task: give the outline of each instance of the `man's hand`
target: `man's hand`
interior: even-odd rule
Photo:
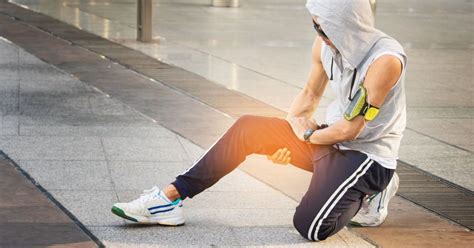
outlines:
[[[267,155],[267,159],[272,161],[273,163],[278,164],[285,165],[291,162],[291,152],[286,148],[281,148],[283,149],[279,149],[272,155]]]
[[[312,128],[310,129],[316,130],[317,129],[317,125],[316,121],[310,118],[302,117],[287,117],[287,120],[292,128],[296,136],[302,141],[304,141],[304,133],[307,129]]]

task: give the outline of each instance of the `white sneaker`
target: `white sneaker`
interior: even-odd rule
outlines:
[[[350,224],[358,226],[379,226],[384,222],[386,217],[388,213],[388,205],[390,200],[396,193],[398,189],[399,183],[399,176],[395,173],[392,178],[385,190],[381,192],[377,193],[365,198],[361,208],[358,213],[354,216],[350,222]]]
[[[182,200],[179,198],[173,202],[170,201],[163,192],[157,187],[155,186],[151,189],[145,190],[138,199],[132,201],[127,203],[118,203],[114,204],[111,210],[117,216],[136,222],[147,224],[155,224],[176,226],[184,224],[185,220],[183,216],[182,204]]]

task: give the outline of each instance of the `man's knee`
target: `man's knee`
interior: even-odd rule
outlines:
[[[336,223],[322,221],[324,222],[322,223],[317,231],[317,235],[316,238],[320,241],[324,240],[336,233],[335,231]]]
[[[235,125],[242,126],[243,124],[243,126],[247,125],[251,123],[255,120],[256,116],[252,115],[250,115],[246,114],[241,116],[236,120]]]
[[[231,128],[236,129],[238,129],[242,131],[247,134],[253,134],[258,131],[259,126],[258,123],[258,116],[250,115],[242,115],[242,116],[238,118]]]
[[[309,236],[308,233],[309,229],[311,225],[311,220],[308,219],[311,218],[307,215],[298,207],[295,212],[294,216],[293,217],[293,224],[295,228],[300,234],[302,236],[307,239],[312,240]]]
[[[314,220],[314,216],[312,216],[297,208],[294,215],[293,220],[293,224],[295,228],[300,234],[300,235],[309,240],[314,241],[321,241],[326,239],[330,236],[334,234],[335,225],[324,221],[319,226],[317,221]]]

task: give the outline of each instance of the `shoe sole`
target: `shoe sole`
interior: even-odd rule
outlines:
[[[379,222],[367,223],[363,223],[351,220],[352,221],[349,221],[348,225],[355,227],[378,227],[384,223],[386,217],[384,217],[383,216],[383,221]],[[386,216],[386,214],[384,215]]]
[[[145,224],[155,224],[165,226],[181,226],[185,224],[184,221],[181,223],[175,224],[167,223],[160,221],[151,220],[150,218],[144,217],[133,217],[133,215],[126,213],[127,212],[117,207],[113,206],[111,210],[113,214],[114,214],[122,218],[135,222]],[[137,219],[142,219],[142,221],[141,221]]]
[[[134,222],[138,222],[138,220],[127,215],[125,213],[122,209],[119,208],[114,206],[113,208],[112,206],[111,212],[120,217]]]
[[[358,222],[352,221],[352,220],[347,223],[351,226],[358,227],[365,227],[363,225]]]

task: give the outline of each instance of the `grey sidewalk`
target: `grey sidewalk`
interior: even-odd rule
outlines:
[[[57,82],[49,86],[45,85],[40,87],[45,87],[44,90],[39,91],[35,90],[35,94],[31,94],[31,92],[26,92],[23,96],[35,96],[33,101],[26,101],[26,105],[22,105],[20,100],[20,106],[27,106],[26,115],[34,116],[33,120],[27,120],[23,121],[24,118],[18,118],[14,115],[5,115],[3,120],[4,124],[2,124],[6,131],[1,132],[5,134],[15,134],[15,130],[21,130],[26,134],[30,136],[68,136],[71,138],[65,139],[57,139],[50,142],[55,144],[59,141],[69,142],[73,145],[70,146],[81,145],[82,143],[76,140],[77,136],[85,136],[89,138],[104,136],[129,136],[130,130],[123,129],[123,127],[129,125],[133,126],[137,129],[139,129],[144,132],[135,132],[135,135],[146,137],[143,134],[149,132],[153,133],[153,130],[146,127],[137,127],[141,125],[134,125],[134,120],[130,121],[127,119],[128,117],[118,120],[114,120],[112,126],[108,119],[103,117],[104,114],[113,116],[118,115],[124,117],[121,115],[129,115],[121,113],[124,111],[120,106],[124,105],[114,99],[118,99],[114,97],[113,98],[116,104],[110,104],[110,102],[100,99],[101,97],[93,96],[95,97],[89,97],[88,103],[91,110],[87,110],[87,104],[75,98],[85,98],[82,94],[77,95],[81,97],[71,97],[75,91],[65,90],[66,91],[60,90],[63,88],[57,86]],[[147,101],[150,107],[145,106],[138,101],[133,100],[132,94],[125,94],[125,99],[123,94],[129,90],[129,93],[136,93],[141,91],[130,88],[126,88],[131,86],[136,88],[143,83],[150,83],[149,79],[137,80],[135,85],[126,84],[122,84],[118,81],[114,81],[114,78],[108,78],[104,75],[94,78],[94,76],[86,75],[96,73],[100,71],[104,71],[105,68],[101,67],[96,67],[97,71],[93,70],[86,66],[81,65],[81,63],[86,63],[90,60],[80,54],[82,53],[72,53],[79,55],[75,58],[76,62],[71,62],[61,63],[61,61],[67,61],[73,58],[72,57],[68,58],[68,49],[61,49],[51,52],[59,43],[64,43],[68,45],[67,43],[59,40],[49,39],[46,43],[41,39],[31,39],[31,37],[36,37],[30,33],[21,31],[21,29],[15,28],[9,28],[14,32],[10,32],[10,36],[23,40],[23,44],[30,49],[32,49],[35,53],[48,60],[56,61],[56,63],[60,63],[60,67],[72,72],[81,79],[83,76],[86,81],[98,81],[101,89],[106,88],[104,92],[113,96],[116,96],[134,106],[138,106],[147,113],[151,113],[157,121],[163,121],[166,123],[170,123],[171,119],[159,119],[164,116],[159,116],[160,111],[164,111],[168,108],[165,106],[160,106],[163,104],[156,104],[150,105],[157,102],[156,99],[151,99],[156,92],[151,92],[144,94],[141,100],[146,103]],[[461,240],[456,240],[456,238],[464,237],[464,242],[469,242],[467,238],[466,233],[451,225],[446,225],[446,222],[435,216],[429,214],[419,208],[412,206],[405,201],[400,201],[400,199],[396,199],[394,204],[395,209],[389,217],[388,223],[381,228],[371,229],[377,235],[383,234],[381,235],[387,237],[386,233],[396,233],[399,235],[387,235],[393,238],[398,239],[402,241],[406,241],[407,237],[404,232],[406,230],[402,230],[404,227],[400,225],[399,221],[408,221],[403,223],[408,225],[414,230],[424,230],[423,234],[433,235],[432,237],[437,236],[441,229],[446,236],[440,241],[445,242],[449,242],[452,244]],[[38,25],[41,27],[46,27],[46,30],[54,30],[53,32],[61,37],[65,36],[66,38],[71,37],[76,40],[82,40],[82,42],[86,41],[90,43],[92,37],[83,32],[74,32],[71,28],[56,22],[46,21],[34,15],[30,15],[26,14],[27,18],[32,25]],[[176,101],[173,106],[185,106],[192,107],[192,112],[202,114],[204,110],[205,115],[212,115],[211,119],[215,121],[219,120],[218,126],[219,126],[217,133],[221,132],[223,130],[221,126],[225,127],[233,122],[231,118],[222,118],[222,112],[218,115],[214,115],[210,112],[206,112],[204,107],[198,107],[203,105],[200,102],[187,99],[184,101]],[[283,191],[288,190],[297,190],[294,192],[290,192],[286,191],[285,193],[289,195],[294,199],[299,199],[298,197],[304,190],[305,183],[307,180],[307,175],[300,174],[292,180],[286,181],[287,177],[284,181],[288,184],[282,186],[288,186],[286,189],[278,188]],[[80,160],[80,156],[76,155],[67,149],[64,151],[56,150],[58,151],[49,151],[43,150],[48,157],[55,161],[42,163],[44,168],[55,169],[61,161],[61,156],[67,156],[71,156],[77,160]],[[143,154],[135,156],[132,148],[132,153],[127,154],[128,149],[123,147],[116,148],[120,151],[111,153],[113,158],[107,158],[111,161],[128,159],[128,156],[132,156],[131,160],[141,160],[140,156],[148,156],[155,158],[152,150],[143,152],[140,149],[139,153]],[[35,161],[28,159],[32,163],[24,163],[29,166],[38,173],[39,177],[48,177],[51,179],[46,181],[52,181],[62,179],[56,179],[50,175],[41,175],[41,173],[48,174],[47,172],[44,172],[33,164]],[[16,102],[9,98],[5,98],[4,105],[8,111],[13,111],[12,113],[17,110],[19,106]],[[137,79],[137,74],[133,78],[128,76],[132,73],[122,72],[119,70],[116,76],[120,75],[122,81],[125,79],[130,82]],[[277,176],[272,180],[277,180],[283,174],[271,174],[276,171],[272,171],[270,167],[263,168],[267,174]],[[250,159],[249,163],[253,160],[254,164],[260,165],[269,164],[263,159],[262,161],[258,157]],[[26,150],[23,148],[30,148],[31,146],[18,146],[12,150],[18,150],[17,152],[21,155]],[[232,109],[225,109],[224,113],[229,113],[230,116],[238,116],[239,112]],[[294,176],[295,171],[289,170],[292,168],[287,166],[288,170],[284,169],[279,171],[288,175]],[[90,167],[89,162],[87,161],[83,163],[76,163],[76,167],[83,166],[86,168],[99,168],[97,167]],[[104,50],[97,53],[104,54],[109,58],[109,54],[115,55],[113,51],[111,54],[111,50],[116,51],[115,48],[108,51]],[[82,114],[77,117],[69,116],[72,110]],[[89,116],[90,112],[94,116],[98,115],[102,117],[97,120],[94,118],[90,121]],[[161,103],[167,105],[166,100],[172,99],[162,94],[159,96],[165,99]],[[104,63],[116,70],[120,68],[120,66],[113,64]],[[118,139],[117,145],[121,143],[120,141],[128,142],[131,140],[124,137],[120,137],[124,139]],[[55,95],[56,102],[50,102],[45,99]],[[431,239],[425,241],[424,245],[429,245],[431,243],[427,241],[436,242],[437,238]],[[23,144],[29,144],[33,139],[28,139],[24,138]],[[204,144],[201,146],[205,147],[208,145],[208,141],[212,141],[216,138],[211,138],[213,139],[198,144]],[[175,97],[181,95],[174,93],[168,89],[167,94],[171,94]],[[101,145],[105,151],[109,150],[112,145],[110,145],[108,149],[105,143]],[[101,79],[106,81],[113,87],[108,87],[106,84],[100,83]],[[100,110],[96,105],[98,104],[105,107],[105,110]],[[176,123],[172,127],[178,130],[180,123]],[[144,161],[152,168],[153,161]],[[289,185],[288,182],[294,182],[299,182],[299,185]],[[416,213],[417,218],[413,219],[411,215],[406,215],[409,213],[411,214]],[[140,139],[137,139],[131,144],[138,145]],[[19,95],[14,95],[14,93],[8,93],[9,96],[14,98]],[[46,96],[40,101],[38,101],[37,96]],[[48,78],[54,78],[59,75],[55,74],[47,77]],[[119,108],[107,114],[106,110],[114,109]],[[127,168],[124,164],[128,162],[124,162],[120,168],[121,169]],[[81,49],[71,45],[71,49],[81,50]],[[199,154],[203,151],[198,148],[195,152]],[[108,188],[108,182],[106,179],[103,184]],[[72,177],[66,181],[75,183]],[[88,47],[94,47],[94,45],[84,43],[84,45],[88,45]],[[155,146],[151,143],[146,145],[147,147],[151,147]],[[39,115],[47,115],[43,118],[38,118]],[[117,45],[109,44],[108,46],[118,47]],[[58,91],[51,89],[54,87],[58,87]],[[249,109],[249,112],[255,112],[255,109]],[[214,137],[214,134],[206,134],[210,137]],[[393,222],[392,217],[395,217],[397,222]],[[181,113],[186,112],[175,108],[177,110]],[[141,166],[132,166],[132,169],[137,168]],[[24,15],[20,15],[22,20],[26,16]],[[55,126],[53,127],[55,128],[45,127],[49,125]],[[103,227],[101,230],[105,232],[106,227]],[[215,93],[222,91],[215,91],[215,89],[211,91]],[[111,231],[111,237],[116,234]],[[245,99],[246,105],[250,100]],[[245,169],[252,168],[244,165]],[[55,116],[56,111],[60,116]],[[123,121],[123,126],[118,123]],[[202,140],[203,135],[197,140]],[[19,129],[18,128],[18,124],[22,124]],[[430,224],[428,226],[422,224],[424,223]],[[183,78],[184,82],[189,79]],[[183,120],[181,117],[175,119]],[[27,155],[25,156],[38,156],[36,155]],[[139,189],[148,187],[146,185]],[[185,73],[186,77],[191,76]],[[89,87],[89,90],[96,90]],[[100,92],[93,92],[100,95]],[[72,200],[66,197],[65,200]],[[75,65],[73,65],[79,61],[81,62]],[[136,97],[141,97],[139,93]],[[192,96],[196,99],[196,94]],[[104,97],[110,100],[112,100],[106,96]],[[57,183],[54,187],[59,187]],[[87,71],[83,71],[88,68],[90,69]],[[20,75],[21,70],[17,71]],[[167,70],[161,70],[162,73]],[[173,76],[168,76],[168,78],[172,78]],[[206,88],[206,90],[210,90],[211,88]],[[181,103],[181,105],[176,105],[177,103]],[[192,159],[189,159],[188,165]],[[77,161],[68,161],[72,163]],[[92,179],[92,181],[97,181],[96,179]],[[101,160],[100,156],[96,157]],[[95,47],[99,49],[99,45]],[[126,53],[130,55],[134,53]],[[158,77],[161,73],[157,73]],[[268,111],[268,107],[264,109]],[[188,116],[192,118],[196,116]],[[90,150],[84,149],[86,152]],[[13,67],[6,67],[7,69]],[[160,87],[163,89],[167,87]],[[136,231],[140,234],[142,232]],[[21,131],[20,134],[24,135]],[[16,34],[19,37],[15,37]],[[1,75],[7,75],[7,73]],[[196,79],[196,76],[192,77]],[[98,83],[92,83],[93,85]],[[94,100],[90,99],[98,98]],[[221,110],[223,108],[217,108]],[[39,119],[41,123],[38,123]],[[84,124],[85,121],[88,124]],[[183,131],[189,131],[188,129]],[[149,139],[145,139],[146,142]],[[94,162],[100,162],[99,160]],[[153,179],[149,180],[153,182]],[[64,189],[60,189],[62,192]],[[130,194],[136,194],[137,192]],[[432,227],[438,227],[435,229]],[[76,86],[73,87],[75,90]],[[123,92],[120,94],[116,93]],[[210,97],[207,102],[211,99]],[[138,190],[137,186],[136,190]]]
[[[182,227],[147,227],[127,224],[110,213],[110,207],[116,201],[133,199],[143,190],[156,184],[161,186],[171,181],[175,175],[186,169],[204,150],[160,126],[129,107],[39,60],[12,44],[0,40],[2,112],[0,147],[68,209],[93,233],[108,246],[118,247],[185,246],[261,246],[370,247],[369,243],[346,230],[323,243],[309,243],[292,228],[292,216],[297,203],[293,200],[238,170],[232,173],[208,191],[191,200],[185,201],[187,224]]]

